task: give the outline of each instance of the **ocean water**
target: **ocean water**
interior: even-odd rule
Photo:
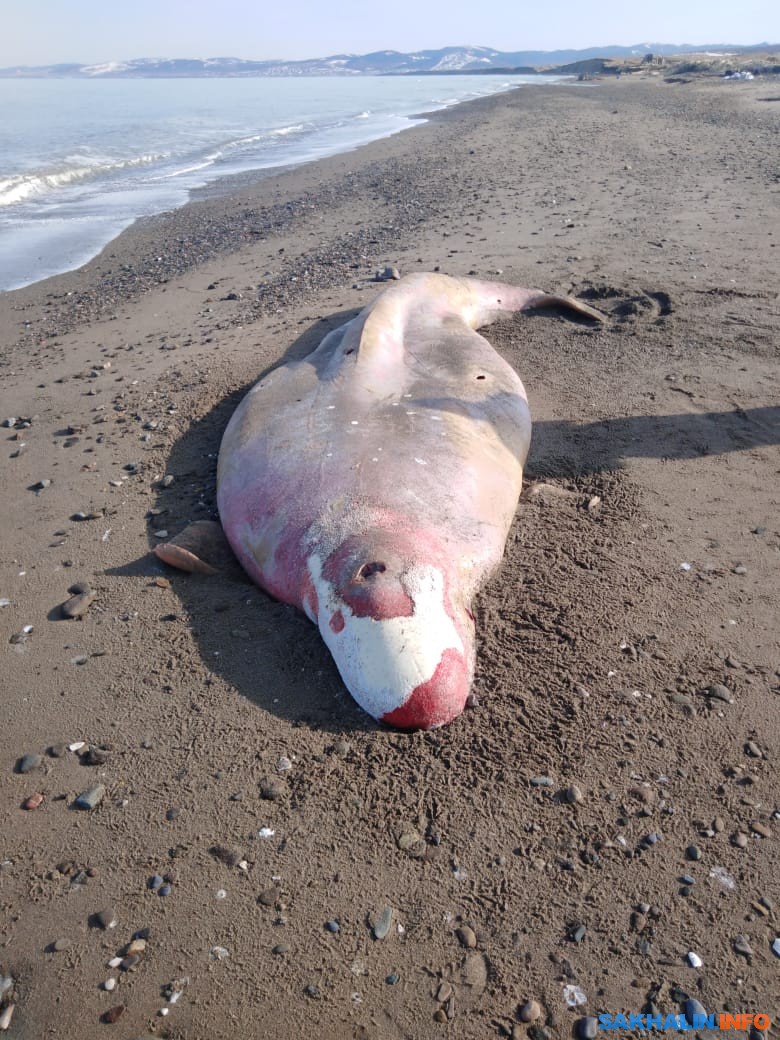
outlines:
[[[341,77],[136,80],[0,79],[0,291],[16,288],[84,264],[137,218],[166,211],[186,203],[190,192],[225,176],[305,162],[350,149],[413,125],[415,115],[540,79],[536,77],[470,76],[440,77]]]

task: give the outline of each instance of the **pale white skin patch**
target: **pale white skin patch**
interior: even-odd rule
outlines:
[[[334,586],[322,577],[322,560],[313,553],[308,562],[308,569],[318,597],[320,632],[334,659],[347,688],[363,709],[377,719],[402,706],[417,687],[432,678],[445,651],[451,648],[462,654],[464,650],[462,641],[444,603],[444,579],[441,570],[429,565],[414,565],[401,579],[402,586],[414,604],[414,615],[377,621],[370,617],[356,617],[339,596]],[[338,610],[341,614],[345,626],[338,634],[330,628],[330,619]]]

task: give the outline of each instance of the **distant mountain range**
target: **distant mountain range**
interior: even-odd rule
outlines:
[[[144,58],[87,65],[74,63],[39,66],[18,66],[0,69],[0,78],[60,77],[94,79],[103,78],[249,77],[264,76],[381,75],[419,73],[431,74],[549,70],[565,65],[596,58],[613,59],[639,58],[648,53],[664,56],[706,52],[716,54],[764,50],[774,46],[765,43],[748,48],[729,45],[675,45],[655,43],[645,43],[632,46],[610,46],[577,50],[503,52],[480,46],[458,46],[408,53],[386,50],[363,55],[341,54],[320,58],[293,61],[277,60],[255,61],[235,58],[183,59]]]

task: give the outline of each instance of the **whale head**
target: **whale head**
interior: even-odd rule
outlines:
[[[317,624],[347,687],[358,704],[377,720],[404,730],[427,729],[448,723],[464,710],[473,677],[475,656],[473,619],[465,604],[461,603],[438,545],[423,532],[399,535],[377,530],[349,537],[323,560],[315,551],[308,558],[309,573],[317,595]]]

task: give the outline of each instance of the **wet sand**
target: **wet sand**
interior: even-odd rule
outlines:
[[[708,1011],[780,1012],[773,941],[780,933],[777,885],[780,531],[779,516],[777,83],[621,81],[524,89],[439,112],[429,123],[359,150],[247,184],[130,228],[85,268],[0,297],[0,417],[19,420],[2,432],[0,600],[4,736],[0,758],[0,976],[12,978],[10,1037],[288,1038],[569,1037],[581,1016],[655,1009],[678,1014],[693,997]],[[608,315],[601,330],[552,314],[509,319],[486,333],[525,381],[536,425],[527,480],[556,488],[522,499],[501,572],[478,601],[477,705],[444,731],[406,735],[379,728],[351,702],[316,631],[307,620],[234,575],[208,579],[170,572],[150,554],[157,534],[215,514],[215,464],[222,429],[246,388],[280,359],[301,356],[380,291],[372,276],[389,263],[404,273],[437,269],[578,295]],[[61,619],[73,583],[86,583],[97,595],[82,620]],[[147,945],[129,971],[106,964],[145,928]],[[74,809],[75,796],[97,784],[106,790],[94,811]],[[370,926],[387,906],[394,911],[389,935],[376,941]],[[532,998],[541,1012],[529,1027],[517,1009]],[[23,754],[42,756],[28,773],[14,771]],[[165,987],[179,979],[182,997],[169,1005]],[[117,926],[104,929],[94,915],[106,909]],[[574,985],[588,1003],[567,1006]],[[115,1025],[100,1017],[121,1006]]]

